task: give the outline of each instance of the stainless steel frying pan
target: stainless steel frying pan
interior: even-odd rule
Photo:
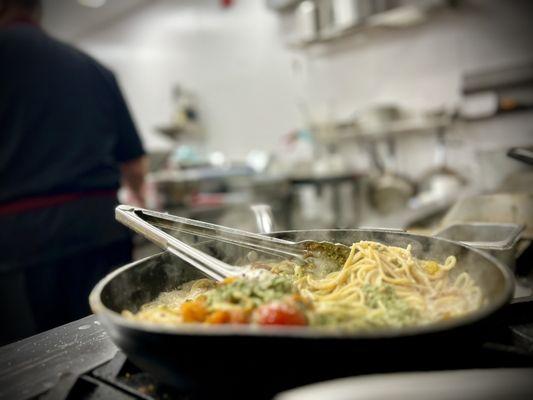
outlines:
[[[361,240],[373,240],[389,245],[406,247],[409,243],[415,256],[443,261],[449,255],[455,255],[459,263],[452,273],[468,272],[482,289],[487,301],[479,310],[466,316],[429,325],[396,330],[383,330],[357,333],[316,331],[308,328],[285,327],[259,328],[245,325],[231,326],[208,326],[189,324],[177,327],[155,325],[128,320],[120,315],[123,310],[137,311],[141,305],[155,298],[161,292],[170,290],[188,281],[201,277],[201,272],[166,252],[127,265],[111,273],[99,282],[90,295],[90,306],[106,327],[112,339],[132,360],[164,381],[179,387],[194,387],[202,397],[223,396],[246,397],[247,389],[253,388],[255,393],[264,393],[267,398],[276,391],[310,382],[371,371],[379,366],[380,370],[425,369],[436,363],[441,369],[458,357],[474,357],[471,353],[488,333],[501,322],[513,292],[513,278],[508,268],[488,254],[463,244],[443,239],[385,230],[356,229],[352,230],[321,230],[277,232],[272,237],[293,241],[308,239],[343,243],[348,245]],[[249,251],[241,247],[207,239],[194,245],[199,249],[231,265],[245,265]]]

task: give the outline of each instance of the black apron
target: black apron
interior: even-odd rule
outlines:
[[[0,344],[4,344],[71,321],[89,314],[87,298],[91,289],[102,277],[113,269],[130,261],[132,250],[131,232],[114,220],[114,208],[117,202],[115,197],[104,196],[83,198],[58,205],[0,217],[0,312],[7,320],[0,334]]]

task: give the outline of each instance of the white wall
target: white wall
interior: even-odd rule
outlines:
[[[274,149],[282,135],[303,123],[298,103],[304,100],[315,114],[327,109],[335,115],[345,116],[371,103],[396,101],[407,107],[428,108],[441,106],[452,107],[459,101],[461,77],[464,71],[521,62],[532,59],[531,20],[533,2],[522,0],[469,0],[457,10],[442,10],[429,23],[404,30],[380,31],[346,39],[338,43],[302,50],[289,49],[283,43],[278,16],[265,8],[263,0],[237,0],[234,7],[224,10],[216,0],[159,0],[107,27],[85,36],[76,43],[114,69],[118,75],[148,147],[154,149],[169,145],[154,132],[154,127],[168,121],[171,114],[171,88],[177,82],[196,92],[199,98],[201,115],[208,132],[209,146],[212,150],[221,150],[233,157],[241,157],[254,148]],[[493,147],[531,142],[533,121],[529,117],[517,116],[495,124],[461,127],[458,137],[463,139],[450,159],[468,167],[477,146]],[[430,166],[433,155],[433,139],[406,140],[401,146],[400,168],[411,175],[419,173],[422,165]]]
[[[276,145],[277,137],[298,125],[293,81],[290,68],[291,56],[278,36],[276,16],[264,9],[262,1],[238,1],[237,6],[227,10],[222,9],[217,1],[160,1],[104,31],[97,32],[78,42],[80,46],[114,69],[118,75],[148,146],[155,149],[166,144],[154,131],[154,127],[168,122],[172,112],[171,89],[177,82],[197,94],[202,119],[208,132],[211,149],[225,151],[231,156],[239,156],[253,148],[271,148]]]

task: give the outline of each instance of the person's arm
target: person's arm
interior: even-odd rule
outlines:
[[[120,169],[122,185],[126,188],[127,197],[131,197],[131,202],[141,207],[145,207],[145,177],[148,167],[148,161],[140,138],[127,105],[116,80],[112,74],[109,75],[112,91],[116,99],[115,106],[116,106],[114,115],[116,120],[117,128],[117,139],[115,149],[115,156]]]
[[[133,199],[140,207],[145,207],[145,189],[144,185],[145,181],[145,176],[147,172],[147,166],[148,164],[146,156],[141,156],[141,157],[121,163],[120,167],[123,185],[129,190],[134,199]]]

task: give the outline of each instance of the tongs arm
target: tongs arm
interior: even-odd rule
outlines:
[[[115,211],[116,219],[133,230],[145,237],[156,244],[160,247],[167,250],[187,262],[191,264],[207,275],[218,281],[220,281],[227,277],[237,275],[242,272],[242,268],[236,267],[223,262],[209,255],[202,252],[157,228],[136,214],[133,207],[125,206],[118,206]]]
[[[134,207],[128,206],[117,206],[117,219],[122,222],[119,218],[119,213],[126,215],[134,215],[153,226],[215,240],[283,257],[289,257],[303,259],[305,254],[305,248],[293,242],[289,241],[218,225],[186,218]]]

